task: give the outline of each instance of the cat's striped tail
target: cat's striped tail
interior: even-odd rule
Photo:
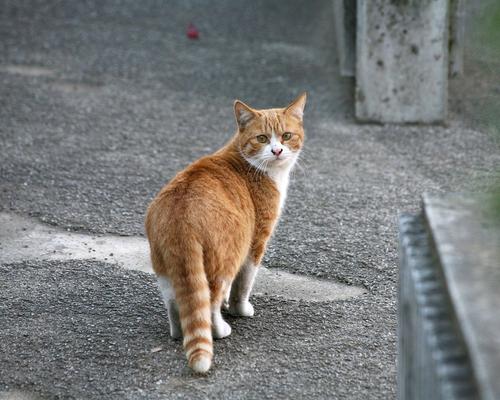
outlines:
[[[204,373],[208,371],[212,363],[213,351],[213,343],[211,325],[211,320],[210,291],[203,264],[203,253],[200,245],[196,250],[189,252],[189,256],[185,258],[182,270],[184,273],[180,274],[174,283],[182,332],[183,332],[183,344],[188,362],[189,366],[197,373]]]

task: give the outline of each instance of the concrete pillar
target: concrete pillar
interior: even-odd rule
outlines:
[[[438,123],[446,120],[447,110],[448,44],[448,32],[449,0],[357,0],[356,74],[355,115],[361,121],[371,121],[385,123]]]

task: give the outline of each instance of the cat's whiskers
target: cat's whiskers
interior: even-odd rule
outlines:
[[[264,169],[267,173],[267,171],[269,162],[269,160],[265,160]]]
[[[306,167],[309,167],[310,161],[309,163],[308,156],[309,155],[302,153],[304,152],[299,152],[297,156],[297,162],[302,162],[300,163],[305,164]]]
[[[244,157],[243,157],[247,162],[248,168],[246,172],[249,176],[254,173],[255,173],[254,171],[256,167],[250,161]]]
[[[263,174],[262,167],[264,164],[264,160],[261,160],[258,165],[255,169],[253,177],[255,179],[259,176]]]
[[[255,179],[261,175],[265,175],[264,174],[266,171],[265,166],[266,160],[264,159],[265,160],[260,160],[259,164],[255,167],[255,171],[253,172],[252,179]]]
[[[302,173],[304,178],[306,177],[306,173],[305,168],[301,165],[301,161],[302,161],[298,156],[295,163],[296,165],[299,169],[300,169]],[[292,176],[295,177],[296,171],[296,169],[293,169],[292,172]]]
[[[260,165],[260,163],[257,167],[252,163],[247,158],[243,153],[241,149],[238,150],[238,151],[242,159],[244,159],[247,163],[247,165],[246,174],[250,176],[251,174],[253,180],[254,179],[256,178],[256,174]]]
[[[302,151],[297,155],[296,159],[296,163],[298,167],[302,172],[305,178],[306,174],[306,172],[310,167],[311,163],[310,162],[307,158],[307,152],[305,155],[303,151]]]

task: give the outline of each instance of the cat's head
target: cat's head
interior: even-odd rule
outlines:
[[[251,164],[258,169],[265,170],[272,168],[287,168],[292,166],[297,159],[304,141],[303,114],[306,101],[306,93],[302,93],[291,104],[284,108],[256,110],[238,100],[234,104],[234,110],[238,128],[238,133],[236,139],[237,145],[241,155]]]

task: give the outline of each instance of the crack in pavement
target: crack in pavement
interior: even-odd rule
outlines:
[[[149,258],[149,246],[146,238],[111,235],[100,235],[69,231],[56,227],[43,224],[35,219],[4,212],[0,214],[0,263],[11,263],[29,260],[60,260],[85,259],[102,261],[118,265],[126,269],[137,270],[153,274]],[[281,270],[262,267],[259,272],[253,292],[254,296],[278,296],[290,300],[323,301],[343,300],[359,296],[368,293],[365,289],[336,282],[323,280],[292,274]]]

